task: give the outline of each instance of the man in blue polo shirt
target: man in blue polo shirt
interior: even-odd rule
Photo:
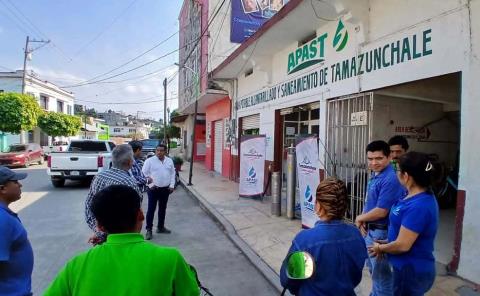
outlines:
[[[18,181],[27,178],[27,173],[16,173],[5,167],[0,167],[0,294],[4,296],[15,295],[31,295],[31,276],[33,268],[33,252],[29,241],[27,237],[27,233],[16,213],[12,212],[9,208],[9,204],[20,199],[22,186]]]
[[[406,190],[400,183],[397,178],[396,173],[393,167],[390,163],[390,146],[384,141],[372,141],[366,148],[368,167],[372,172],[372,176],[368,183],[367,194],[367,198],[364,206],[363,213],[356,218],[355,222],[364,235],[367,248],[372,245],[375,241],[387,239],[388,217],[390,209],[396,201],[405,195]],[[391,268],[385,258],[369,257],[366,261],[367,266],[372,276],[372,291],[370,295],[377,296],[392,295],[393,291],[393,280]]]

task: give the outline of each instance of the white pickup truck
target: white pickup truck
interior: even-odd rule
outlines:
[[[60,152],[67,151],[68,147],[68,142],[64,141],[55,141],[49,146],[42,146],[42,147],[44,154],[46,160],[52,152]]]
[[[93,177],[102,171],[111,167],[112,158],[111,153],[115,146],[114,142],[97,140],[72,140],[66,152],[53,152],[47,157],[48,165],[47,173],[51,176],[51,181],[54,187],[63,187],[66,179],[78,180],[87,179],[93,179]]]

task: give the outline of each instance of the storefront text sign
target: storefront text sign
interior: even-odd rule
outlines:
[[[289,54],[287,68],[289,73],[293,73],[316,64],[320,64],[314,70],[280,83],[238,100],[235,105],[238,110],[275,100],[284,99],[294,95],[308,92],[317,89],[322,90],[333,86],[341,81],[389,68],[411,61],[415,61],[433,54],[432,43],[432,29],[430,28],[421,31],[374,47],[366,47],[363,52],[345,59],[327,64],[328,59],[323,56],[323,47],[331,43],[335,52],[339,49],[343,49],[349,34],[341,33],[343,29],[334,35],[339,37],[330,42],[326,33],[308,43]]]

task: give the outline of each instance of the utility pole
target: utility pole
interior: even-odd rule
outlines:
[[[136,119],[135,124],[135,131],[134,140],[137,140],[137,130],[139,118],[139,111],[137,111]]]
[[[163,82],[164,90],[164,107],[163,111],[164,115],[164,144],[167,145],[168,145],[167,140],[167,104],[167,78],[165,78]],[[167,149],[168,151],[168,146]]]
[[[84,139],[87,139],[87,115],[85,112],[84,117]]]
[[[44,46],[50,42],[50,40],[30,40],[29,36],[26,37],[26,42],[24,52],[24,62],[23,66],[22,83],[22,94],[25,94],[26,90],[26,83],[27,63],[27,58],[28,60],[30,54],[34,52],[36,50]],[[25,136],[25,132],[21,130],[20,137],[20,142],[24,145],[26,141]],[[37,47],[38,48],[29,49],[29,43],[41,43],[43,44]]]
[[[27,36],[26,39],[26,43],[24,53],[23,73],[22,84],[22,94],[25,94],[26,78],[26,72],[27,62],[29,51],[28,47],[29,45],[29,36]]]
[[[49,43],[50,43],[50,40],[35,40],[33,39],[31,40],[28,35],[26,38],[26,43],[24,53],[23,75],[22,84],[22,94],[25,94],[26,83],[27,63],[27,58],[28,60],[30,54],[34,52],[36,50],[44,46]],[[29,44],[31,43],[41,43],[41,45],[36,48],[29,49]]]

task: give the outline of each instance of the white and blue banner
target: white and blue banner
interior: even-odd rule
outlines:
[[[253,136],[241,136],[240,153],[240,172],[239,195],[242,197],[248,197],[257,196],[263,194],[264,188],[265,153],[266,149],[266,140],[265,135],[257,135]]]
[[[301,210],[302,227],[312,228],[318,219],[314,209],[315,202],[316,190],[320,182],[319,172],[318,139],[316,136],[309,136],[305,137],[296,137],[296,151],[297,173],[297,178],[299,186],[299,190],[300,194],[299,198]]]

